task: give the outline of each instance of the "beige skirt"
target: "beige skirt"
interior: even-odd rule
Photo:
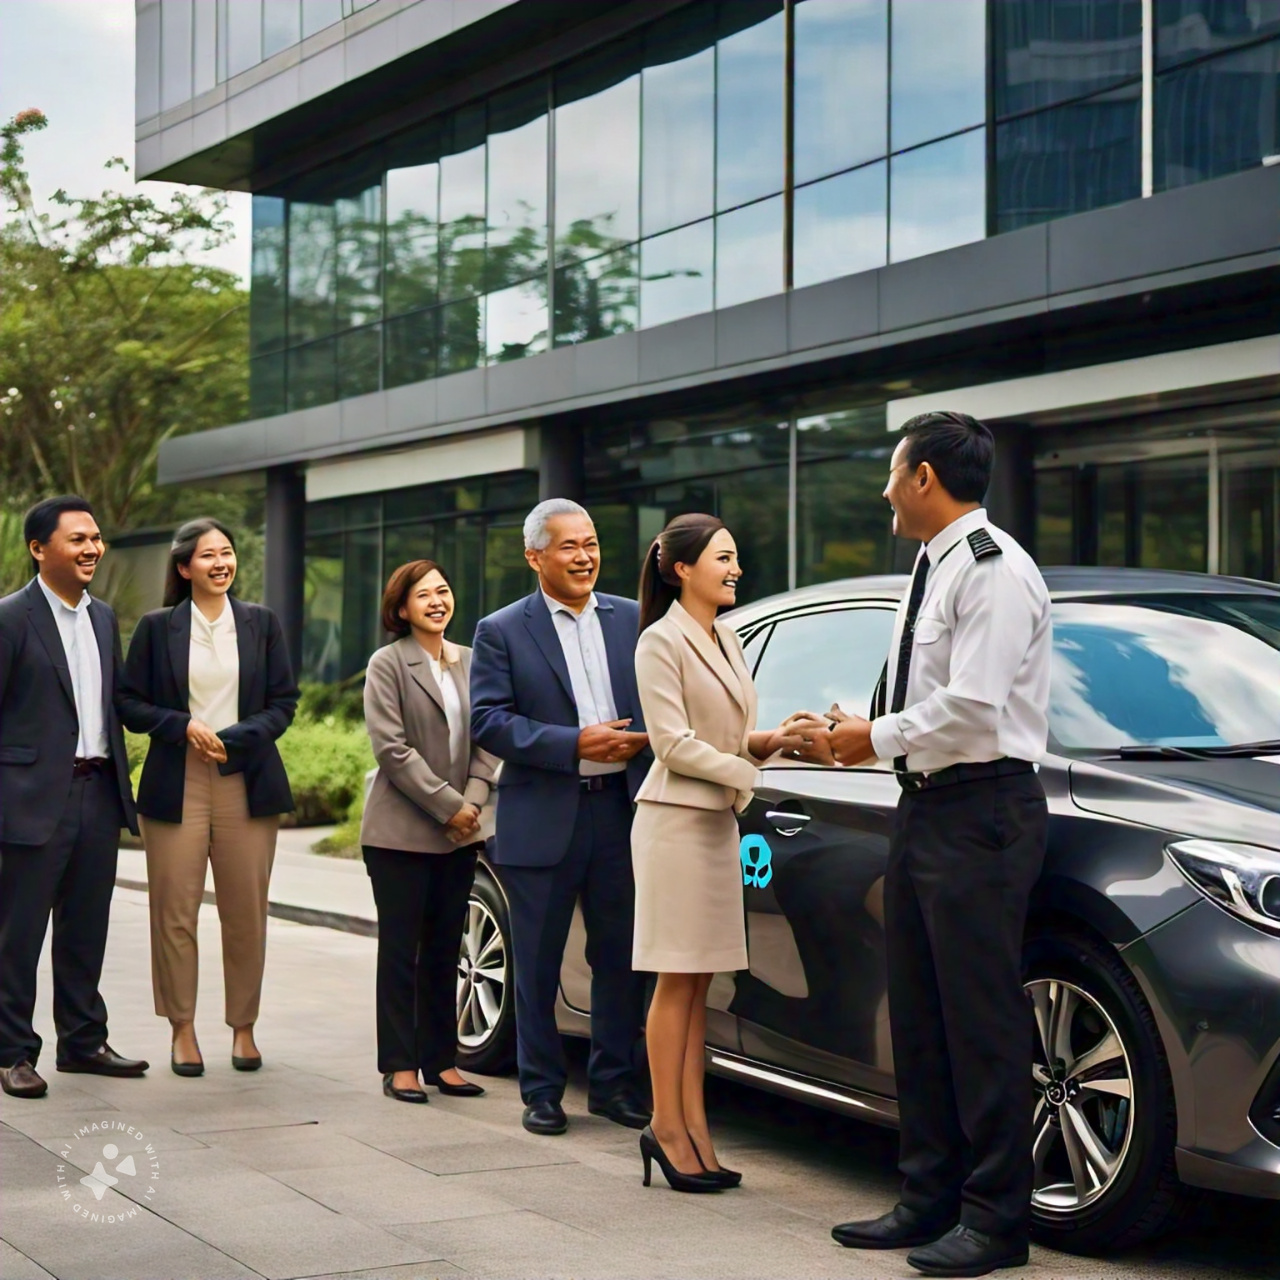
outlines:
[[[733,809],[709,810],[641,800],[638,804],[632,830],[632,853],[636,893],[633,970],[680,973],[715,973],[744,969],[748,966],[738,827]]]

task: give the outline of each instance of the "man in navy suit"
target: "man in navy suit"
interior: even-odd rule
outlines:
[[[539,579],[535,592],[483,619],[476,630],[471,670],[473,740],[505,762],[498,785],[495,859],[509,903],[515,968],[518,1064],[526,1130],[538,1134],[563,1134],[568,1124],[561,1102],[567,1069],[554,1015],[559,975],[575,903],[581,897],[592,978],[588,1109],[626,1126],[642,1129],[651,1118],[636,1093],[634,1051],[642,1018],[642,978],[631,970],[634,894],[630,845],[633,798],[650,760],[633,665],[640,618],[635,600],[595,593],[601,549],[588,511],[566,498],[540,503],[524,521],[525,557]]]
[[[69,495],[40,502],[27,513],[23,532],[36,574],[30,585],[0,601],[0,1088],[12,1097],[39,1098],[48,1086],[36,1070],[42,1043],[33,1025],[39,957],[52,916],[53,1019],[58,1033],[56,1070],[124,1077],[142,1076],[149,1064],[117,1054],[107,1042],[107,1009],[99,988],[122,825],[138,833],[125,742],[116,706],[116,682],[121,663],[120,633],[111,608],[88,592],[105,547],[90,505],[81,497]]]

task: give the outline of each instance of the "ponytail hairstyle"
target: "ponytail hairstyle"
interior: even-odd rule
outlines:
[[[641,633],[666,614],[672,602],[680,598],[681,582],[675,570],[676,563],[692,565],[696,563],[716,533],[725,528],[724,522],[714,516],[702,513],[693,513],[678,516],[671,520],[647,550],[642,567],[638,594],[640,609],[640,629]]]
[[[235,540],[230,530],[221,522],[212,518],[197,518],[185,523],[176,530],[170,549],[166,569],[163,601],[164,607],[172,607],[191,597],[192,587],[190,579],[184,578],[178,569],[178,565],[188,568],[202,537],[214,531],[224,536],[235,551]]]

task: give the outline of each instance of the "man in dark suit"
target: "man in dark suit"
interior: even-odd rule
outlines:
[[[26,516],[23,533],[38,575],[26,588],[0,600],[0,1088],[16,1097],[43,1097],[48,1085],[35,1071],[42,1043],[33,1026],[38,963],[50,915],[53,920],[54,1019],[58,1035],[57,1070],[140,1077],[150,1064],[117,1055],[107,1044],[107,1010],[99,989],[121,826],[137,831],[123,731],[115,708],[116,682],[121,660],[120,634],[112,609],[87,593],[105,547],[90,506],[83,498],[68,496],[39,502]]]
[[[568,1124],[561,1104],[567,1071],[555,1018],[559,973],[576,900],[581,897],[592,976],[592,1045],[589,1063],[589,1111],[639,1129],[651,1118],[635,1092],[633,1055],[642,1018],[642,978],[631,970],[634,898],[630,845],[632,799],[650,763],[634,669],[639,617],[635,601],[595,593],[601,552],[593,523],[581,505],[554,498],[535,507],[524,524],[526,559],[539,578],[535,592],[482,620],[476,630],[471,671],[472,731],[475,742],[505,762],[499,781],[495,859],[509,903],[515,968],[518,1063],[526,1130],[539,1134],[563,1133]]]

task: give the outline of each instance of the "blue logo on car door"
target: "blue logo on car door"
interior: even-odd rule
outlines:
[[[740,859],[743,870],[743,887],[765,888],[772,880],[772,851],[766,840],[761,835],[751,834],[742,837],[740,845]]]

